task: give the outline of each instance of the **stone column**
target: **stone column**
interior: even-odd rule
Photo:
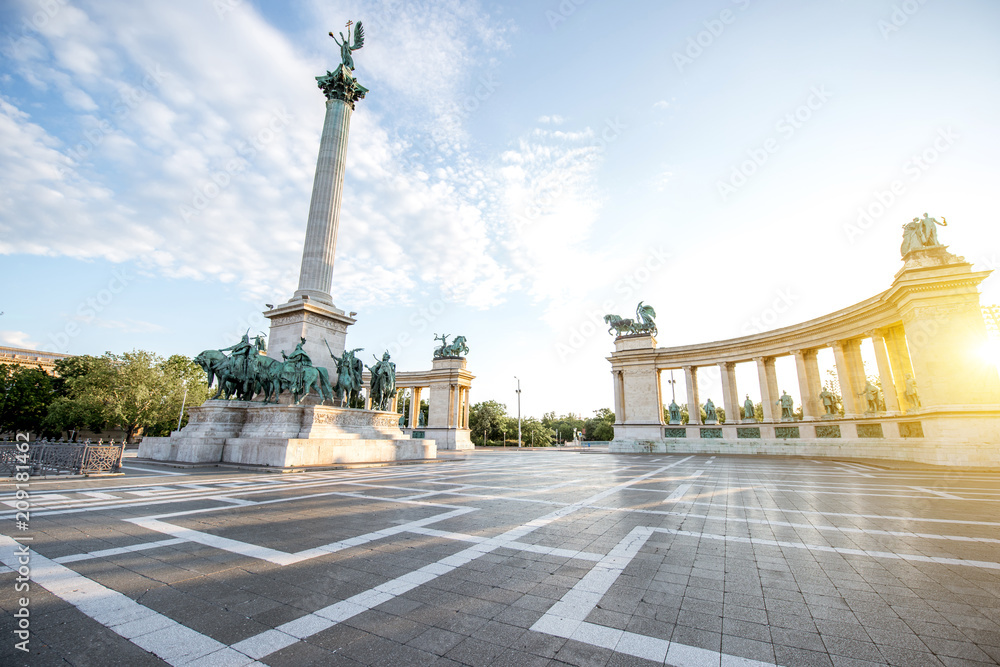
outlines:
[[[332,278],[343,186],[350,119],[356,101],[364,97],[367,90],[358,84],[348,69],[341,66],[335,72],[316,79],[326,98],[326,112],[315,173],[297,291],[289,301],[263,313],[270,321],[268,356],[280,360],[282,351],[290,352],[302,337],[306,341],[303,347],[315,366],[326,368],[331,377],[335,376],[335,365],[330,355],[338,357],[344,352],[347,327],[355,323],[354,318],[334,306],[331,294]]]
[[[327,97],[325,117],[310,204],[298,286],[294,297],[305,297],[332,305],[331,288],[344,179],[350,120],[356,101],[364,97],[366,92],[348,72],[346,68],[340,66],[335,73],[319,79],[319,84]]]
[[[410,421],[410,428],[415,429],[419,428],[418,423],[419,423],[420,405],[422,389],[421,387],[412,387],[411,392]]]
[[[662,370],[658,369],[654,369],[655,377],[655,381],[656,395],[658,406],[659,423],[663,426],[666,422],[663,416],[664,409],[664,405],[662,389]]]
[[[861,391],[857,386],[857,380],[852,356],[860,353],[858,341],[835,341],[832,345],[835,357],[836,368],[845,417],[856,417],[860,415],[858,399]]]
[[[819,419],[825,411],[819,398],[821,385],[816,349],[808,350],[795,350],[791,352],[795,360],[801,402],[802,402],[804,419]]]
[[[884,340],[891,371],[893,376],[896,380],[895,384],[897,403],[904,411],[908,406],[905,397],[905,380],[907,375],[913,376],[913,371],[906,344],[904,332],[902,326],[897,325],[883,330]]]
[[[886,348],[886,344],[883,331],[876,330],[869,333],[873,344],[886,411],[891,412],[900,412],[900,407],[897,391]]]
[[[755,357],[754,360],[757,364],[759,382],[760,386],[764,422],[773,422],[779,420],[780,414],[777,409],[776,404],[779,397],[775,369],[775,359],[771,357]]]
[[[741,422],[741,412],[735,373],[735,363],[729,362],[720,362],[718,364],[722,380],[723,400],[726,417],[726,423],[732,424]]]
[[[623,388],[623,379],[621,371],[612,371],[613,378],[614,400],[614,406],[616,423],[620,424],[624,423],[625,419]]]
[[[701,424],[700,410],[701,409],[697,383],[697,367],[691,366],[684,366],[687,394],[687,398],[689,417],[689,424],[693,425],[697,425]]]

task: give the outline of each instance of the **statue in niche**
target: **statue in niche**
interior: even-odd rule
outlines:
[[[355,50],[361,49],[364,45],[364,30],[360,20],[356,25],[354,31],[354,45],[351,44],[351,35],[350,28],[354,21],[348,21],[346,25],[348,32],[346,39],[342,32],[338,33],[341,37],[339,42],[332,32],[329,32],[329,36],[334,39],[335,43],[340,47],[342,60],[342,65],[354,71],[354,63],[352,53]]]
[[[706,403],[704,407],[706,414],[706,423],[717,423],[717,415],[716,408],[712,400],[709,398]]]
[[[837,412],[837,400],[835,395],[826,388],[824,387],[820,393],[819,396],[827,415],[835,415]]]
[[[756,421],[755,416],[755,411],[753,402],[747,393],[746,398],[743,407],[743,420],[752,420]]]
[[[791,396],[787,394],[787,392],[783,391],[782,395],[776,403],[781,407],[781,421],[790,421],[794,420],[793,407],[793,400]]]
[[[681,424],[681,415],[680,408],[673,399],[671,403],[668,407],[669,415],[669,424]]]
[[[916,384],[916,383],[910,374],[906,374],[904,388],[905,386],[904,395],[908,403],[911,408],[918,408],[921,406]]]
[[[870,381],[866,381],[866,384],[860,395],[863,396],[866,402],[866,413],[873,413],[879,411],[879,401],[878,390]]]

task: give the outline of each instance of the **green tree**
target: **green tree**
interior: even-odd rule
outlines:
[[[590,418],[585,421],[584,428],[585,433],[584,439],[588,441],[608,441],[613,439],[614,435],[614,429],[615,415],[612,409],[606,408],[595,410],[595,417]]]
[[[572,413],[557,417],[555,412],[544,413],[541,423],[554,432],[554,435],[559,442],[565,442],[573,439],[574,431],[578,431],[583,429],[585,423],[583,419]]]
[[[52,378],[40,368],[30,368],[9,364],[0,364],[0,432],[16,431],[36,433],[42,430],[44,417],[54,397]]]
[[[476,403],[471,407],[469,422],[472,439],[476,443],[479,437],[478,444],[485,446],[490,444],[490,441],[500,440],[503,436],[503,428],[506,417],[506,405],[493,400]],[[513,432],[516,432],[516,424]]]
[[[202,368],[183,355],[173,355],[158,365],[162,373],[163,391],[161,405],[154,422],[144,425],[144,433],[153,436],[165,436],[178,427],[178,417],[181,417],[181,427],[186,426],[188,419],[188,407],[199,406],[209,398],[209,390],[205,373]],[[182,405],[184,410],[183,417],[181,413]]]
[[[550,429],[537,419],[532,417],[522,419],[521,427],[522,433],[522,442],[524,446],[540,447],[549,446],[552,442]]]

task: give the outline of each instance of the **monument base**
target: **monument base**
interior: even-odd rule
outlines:
[[[331,351],[339,358],[345,348],[347,327],[355,323],[354,319],[332,305],[307,298],[297,298],[263,313],[270,321],[267,355],[275,359],[282,360],[282,352],[290,353],[303,337],[307,340],[302,349],[309,355],[314,366],[326,368],[332,381],[336,378],[336,365],[331,356]]]
[[[444,450],[470,450],[474,449],[474,445],[471,440],[471,432],[469,429],[449,428],[436,428],[422,427],[416,431],[423,431],[425,438],[433,439],[439,449]]]
[[[138,457],[152,460],[194,463],[230,463],[276,467],[286,467],[428,459],[436,458],[436,442],[432,439],[413,439],[406,437],[398,427],[398,415],[394,413],[313,405],[282,405],[216,400],[190,410],[190,422],[183,430],[161,438],[143,438]]]

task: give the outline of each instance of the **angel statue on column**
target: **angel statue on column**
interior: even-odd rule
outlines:
[[[335,43],[340,47],[343,65],[353,71],[354,69],[354,62],[351,54],[355,50],[362,48],[364,44],[364,32],[362,24],[360,21],[356,24],[354,31],[354,44],[350,44],[350,27],[354,21],[348,21],[346,25],[348,32],[346,39],[343,32],[339,32],[340,38],[339,42],[333,32],[329,32],[329,36],[334,39]]]

